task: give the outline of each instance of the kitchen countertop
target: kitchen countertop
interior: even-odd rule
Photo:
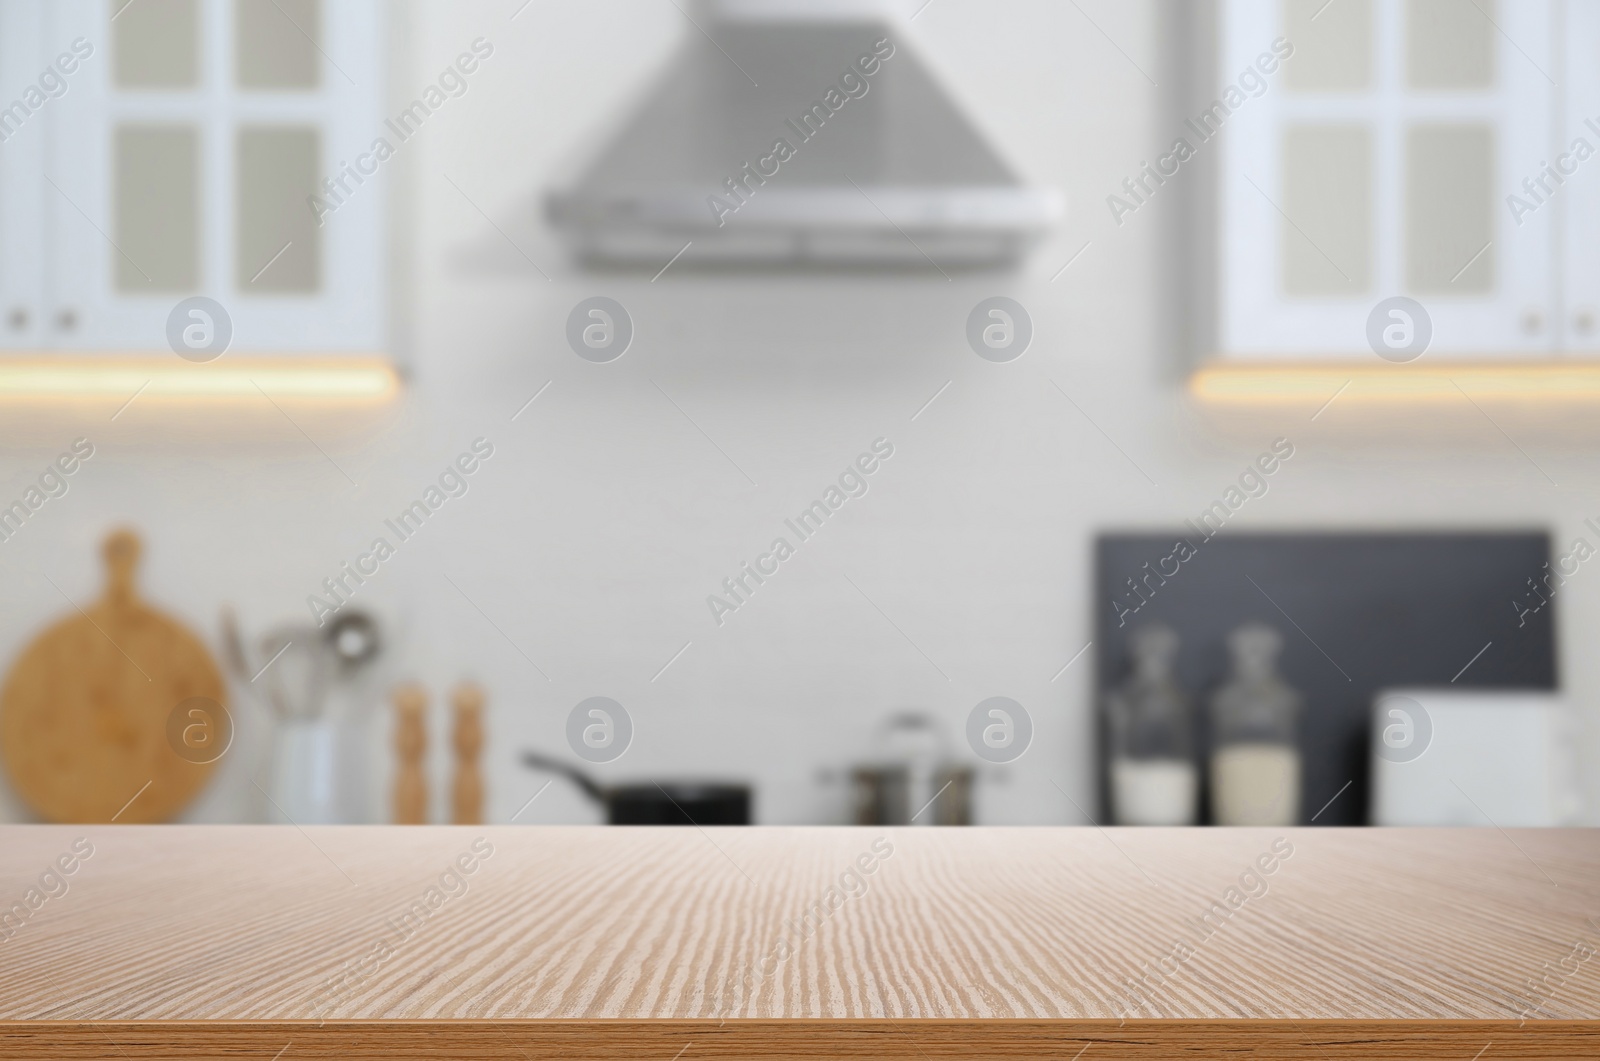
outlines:
[[[1183,1057],[1540,1059],[1600,1057],[1600,831],[1584,830],[1267,830],[446,827],[0,826],[0,907],[24,906],[0,924],[0,1058],[335,1057],[355,1058],[904,1058],[1162,1058]]]

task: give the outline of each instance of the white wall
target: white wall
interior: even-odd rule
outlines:
[[[515,764],[523,746],[564,752],[565,714],[582,697],[608,694],[632,711],[638,736],[607,778],[713,775],[753,779],[763,822],[844,821],[844,790],[816,776],[865,755],[873,725],[890,707],[921,706],[947,719],[954,741],[974,703],[996,693],[1020,699],[1036,721],[1035,747],[981,793],[983,821],[1067,824],[1091,803],[1089,656],[1050,680],[1090,636],[1090,541],[1102,527],[1169,526],[1206,505],[1277,434],[1294,438],[1297,457],[1235,522],[1250,527],[1550,525],[1565,539],[1599,509],[1589,439],[1524,438],[1558,489],[1484,421],[1333,407],[1313,424],[1299,409],[1230,422],[1191,409],[1180,388],[1164,269],[1175,197],[1114,225],[1103,198],[1169,135],[1160,105],[1161,50],[1154,5],[1084,0],[1083,9],[1049,0],[934,0],[915,22],[915,43],[1032,178],[1068,191],[1070,218],[1017,276],[859,278],[585,274],[569,266],[535,217],[546,175],[635,93],[689,25],[673,5],[644,0],[562,4],[500,0],[416,6],[413,68],[419,86],[480,34],[497,49],[467,94],[434,117],[402,155],[416,197],[407,296],[415,374],[404,408],[381,428],[319,423],[317,437],[357,488],[285,422],[250,432],[177,433],[159,410],[135,405],[114,423],[9,429],[0,463],[0,496],[12,497],[73,434],[91,434],[100,450],[70,491],[0,549],[0,658],[11,660],[40,625],[66,607],[44,575],[84,602],[97,586],[95,543],[111,523],[130,520],[149,536],[144,579],[151,597],[214,637],[218,605],[233,600],[251,628],[308,617],[303,599],[479,435],[497,446],[464,498],[450,503],[362,592],[399,631],[385,666],[437,688],[469,675],[489,688],[491,817],[505,821],[544,783]],[[719,629],[704,600],[877,436],[896,446],[865,497],[853,501]],[[1561,602],[1563,680],[1587,712],[1587,762],[1600,762],[1593,707],[1600,671],[1585,643],[1600,629],[1600,576],[1579,577]],[[1024,302],[1036,322],[1034,348],[1011,365],[984,363],[965,346],[963,320],[977,299],[1002,292]],[[632,350],[609,366],[579,361],[562,339],[567,310],[593,293],[622,300],[638,327]],[[254,807],[240,753],[190,816],[225,821]],[[597,821],[596,812],[558,782],[519,821]],[[546,282],[472,205],[488,213],[553,280]],[[512,424],[509,416],[548,380],[551,387]],[[447,575],[499,626],[503,636],[445,580]],[[913,422],[910,416],[948,380],[952,386]],[[1087,240],[1091,246],[1059,279],[1050,279]],[[1061,396],[1059,384],[1127,455]],[[662,391],[727,452],[722,456]]]

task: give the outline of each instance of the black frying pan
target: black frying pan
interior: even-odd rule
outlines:
[[[750,788],[743,784],[684,782],[643,783],[604,786],[571,764],[534,752],[524,751],[523,763],[531,768],[555,773],[572,781],[580,790],[605,807],[609,825],[750,825]]]

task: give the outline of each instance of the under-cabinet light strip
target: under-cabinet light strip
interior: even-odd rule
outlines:
[[[1368,366],[1321,362],[1313,364],[1212,364],[1199,369],[1189,379],[1189,391],[1200,403],[1220,405],[1271,405],[1305,402],[1318,403],[1341,391],[1340,401],[1399,402],[1463,401],[1463,392],[1473,400],[1600,403],[1600,361],[1523,364],[1499,362],[1479,363],[1465,362]]]
[[[52,356],[0,356],[0,403],[44,404],[64,400],[124,399],[142,388],[142,397],[193,400],[244,399],[261,400],[263,393],[274,399],[349,404],[379,404],[390,400],[399,392],[399,380],[390,362],[382,357],[332,355],[317,357],[224,357],[211,363],[186,363],[172,356],[154,358],[71,354]]]

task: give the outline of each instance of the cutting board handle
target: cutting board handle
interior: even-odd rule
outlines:
[[[124,607],[136,601],[135,572],[142,551],[142,542],[135,532],[127,528],[119,528],[108,535],[103,546],[103,555],[107,572],[106,599],[113,607]]]

